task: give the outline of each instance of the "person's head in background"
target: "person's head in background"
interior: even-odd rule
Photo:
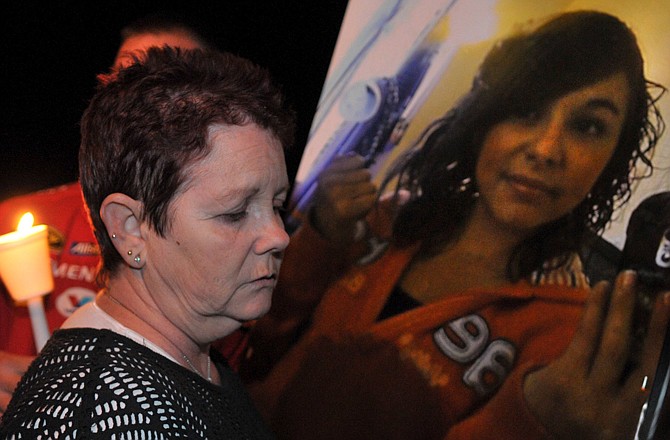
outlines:
[[[512,280],[524,277],[556,257],[567,257],[581,246],[588,231],[600,233],[610,220],[614,209],[630,197],[634,168],[640,164],[650,166],[653,150],[664,125],[649,89],[657,85],[645,80],[642,56],[634,34],[622,21],[608,14],[590,11],[560,14],[531,32],[511,37],[498,43],[486,56],[468,94],[451,110],[428,129],[419,148],[415,149],[394,169],[401,185],[411,193],[410,199],[396,221],[394,233],[399,243],[430,242],[435,251],[449,241],[468,220],[478,204],[487,203],[479,185],[483,167],[492,165],[479,162],[482,147],[491,131],[502,124],[525,121],[529,130],[564,97],[620,76],[625,79],[627,101],[621,129],[610,156],[602,170],[594,170],[594,185],[584,189],[586,196],[568,212],[554,212],[518,245],[508,265],[508,275]],[[584,137],[593,130],[593,140],[602,124],[587,109],[574,116],[571,129],[575,136],[582,131]]]
[[[208,48],[213,47],[202,35],[185,22],[175,17],[164,14],[151,14],[134,21],[120,30],[121,43],[111,68],[116,69],[125,67],[133,62],[135,58],[150,47],[160,47],[164,46],[177,47],[185,49]]]

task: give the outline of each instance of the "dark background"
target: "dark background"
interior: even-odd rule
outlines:
[[[289,178],[294,177],[346,7],[346,0],[233,0],[174,2],[158,1],[63,1],[53,2],[28,0],[3,5],[0,15],[0,47],[2,56],[0,71],[0,199],[72,181],[77,178],[78,122],[95,87],[95,74],[108,70],[119,44],[119,29],[139,17],[158,12],[180,17],[198,30],[217,47],[244,56],[269,69],[283,88],[290,102],[298,114],[297,144],[287,155]]]

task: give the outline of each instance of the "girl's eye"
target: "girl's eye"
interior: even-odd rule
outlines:
[[[595,137],[601,136],[606,132],[607,128],[605,123],[600,120],[595,118],[584,117],[575,119],[572,123],[573,128],[579,133],[583,135]]]

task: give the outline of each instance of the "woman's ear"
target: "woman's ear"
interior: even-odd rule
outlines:
[[[142,258],[145,242],[142,234],[141,221],[142,203],[122,193],[112,193],[103,200],[100,210],[100,215],[109,235],[112,239],[112,243],[123,259],[133,268],[141,268],[145,264]]]

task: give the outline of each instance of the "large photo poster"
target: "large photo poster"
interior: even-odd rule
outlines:
[[[637,35],[645,60],[647,78],[667,86],[670,82],[670,59],[665,55],[670,43],[670,15],[658,12],[670,6],[669,1],[627,0],[617,2],[585,0],[551,0],[540,2],[528,0],[350,0],[297,175],[289,209],[293,221],[308,209],[318,175],[335,156],[355,152],[365,157],[377,183],[394,159],[414,143],[431,121],[445,113],[468,89],[485,54],[498,41],[518,31],[533,27],[558,12],[582,9],[593,9],[611,13],[626,22]],[[670,189],[670,138],[666,135],[657,146],[654,159],[657,169],[651,178],[641,180],[634,189],[631,200],[614,214],[613,220],[603,236],[619,250],[625,243],[625,229],[632,211],[646,196]],[[670,114],[669,98],[659,100],[662,114]]]

